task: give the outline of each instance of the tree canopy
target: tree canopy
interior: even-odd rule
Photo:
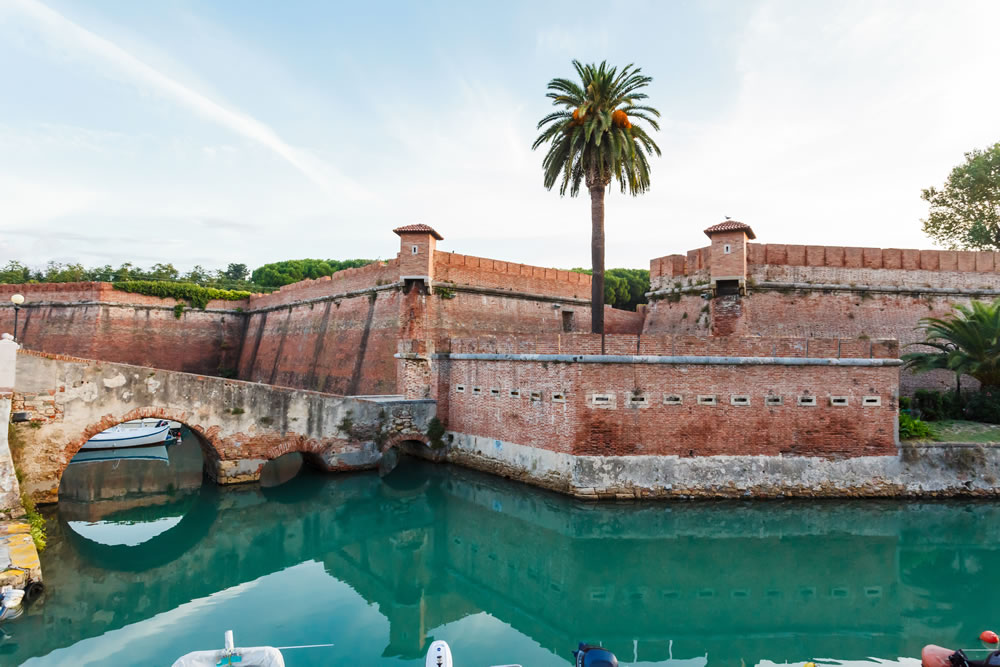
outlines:
[[[942,188],[928,188],[922,191],[922,197],[930,206],[928,218],[923,221],[923,231],[936,242],[951,249],[1000,250],[1000,142],[983,150],[977,149],[965,154],[965,162],[953,168]]]
[[[545,128],[533,143],[533,149],[552,142],[543,161],[545,188],[550,189],[560,180],[560,194],[577,195],[584,181],[588,188],[608,185],[613,179],[619,181],[621,191],[635,195],[645,192],[650,186],[648,155],[660,155],[660,150],[641,125],[631,122],[635,119],[642,120],[655,130],[660,128],[655,118],[661,114],[653,107],[641,104],[648,96],[641,91],[653,78],[641,74],[641,69],[630,64],[619,71],[603,62],[599,65],[584,65],[574,59],[573,65],[579,78],[579,82],[557,77],[549,82],[547,95],[560,110],[548,114],[539,121],[538,129]]]
[[[606,271],[604,290],[606,304],[618,309],[635,311],[637,305],[649,303],[645,295],[650,289],[649,271],[642,269],[613,268]],[[571,270],[578,273],[592,274],[591,269],[575,268]]]
[[[278,287],[307,279],[314,279],[324,276],[332,275],[338,271],[350,268],[357,268],[371,263],[375,260],[361,259],[335,260],[302,259],[300,260],[289,260],[266,264],[254,270],[251,278],[252,282],[267,287]]]
[[[120,284],[128,282],[161,282],[180,283],[216,289],[250,292],[265,292],[303,279],[331,275],[340,270],[366,265],[372,261],[363,259],[333,260],[303,259],[266,264],[251,273],[245,263],[229,263],[225,269],[211,270],[197,264],[188,272],[180,271],[170,263],[157,263],[146,270],[128,261],[115,268],[110,265],[87,268],[79,263],[49,262],[44,268],[34,269],[16,260],[10,260],[0,271],[0,283],[13,284],[27,283],[84,282],[93,281]]]

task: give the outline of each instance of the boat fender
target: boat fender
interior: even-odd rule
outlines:
[[[45,589],[44,584],[40,581],[30,581],[25,589],[24,594],[25,601],[29,603],[33,602],[39,598],[44,593]]]

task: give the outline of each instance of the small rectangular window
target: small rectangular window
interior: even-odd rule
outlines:
[[[750,396],[746,395],[731,395],[731,404],[735,406],[750,406]]]
[[[730,254],[731,252],[731,248],[730,244],[724,244],[724,254]]]
[[[417,255],[419,251],[419,247],[416,245],[412,245],[411,248],[411,252],[413,255]]]
[[[537,401],[541,401],[542,399],[541,392],[537,391],[531,391],[530,394],[530,400],[534,402]]]
[[[632,392],[627,395],[626,404],[632,407],[645,407],[649,405],[648,397],[644,394]]]
[[[497,388],[491,388],[490,390],[490,394],[495,397],[499,397],[500,393],[501,393],[499,389]]]
[[[830,396],[830,402],[831,406],[838,407],[845,407],[849,405],[848,397],[844,396]]]
[[[797,402],[799,406],[811,407],[817,405],[817,400],[815,396],[809,395],[802,395],[804,396],[799,396]]]
[[[473,387],[472,390],[472,394],[475,395],[479,395],[482,393],[482,389],[479,387]]]
[[[872,407],[881,406],[881,396],[865,396],[863,399],[863,406],[868,407]]]
[[[783,406],[783,397],[775,395],[769,395],[765,397],[765,405],[769,407]]]
[[[614,405],[614,394],[593,394],[591,398],[591,404],[596,407],[609,407]]]
[[[715,395],[697,395],[697,405],[706,405],[713,406],[717,404],[717,399]]]
[[[566,397],[564,393],[560,392],[552,392],[552,402],[565,403],[566,401]]]
[[[456,385],[456,393],[465,393],[466,389],[465,385]]]
[[[663,403],[666,405],[681,405],[683,401],[682,395],[672,394],[665,394],[663,398]]]
[[[520,391],[517,389],[511,389],[509,392],[509,396],[515,398],[519,398],[520,396]]]

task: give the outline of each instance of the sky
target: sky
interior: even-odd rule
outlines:
[[[967,151],[1000,142],[1000,87],[995,84],[1000,55],[1000,2],[849,1],[561,2],[277,2],[0,0],[0,264],[13,258],[37,267],[51,260],[89,265],[170,262],[181,269],[241,262],[251,266],[290,258],[390,258],[399,250],[395,226],[425,222],[445,236],[438,249],[559,268],[590,265],[590,210],[587,192],[574,199],[542,187],[542,151],[531,151],[537,121],[551,109],[545,85],[554,76],[573,76],[571,61],[635,63],[654,79],[647,93],[663,115],[649,193],[633,198],[612,187],[606,199],[607,265],[646,268],[650,259],[707,245],[702,230],[728,217],[751,224],[760,242],[930,248],[920,224],[928,211],[920,190],[941,184]]]

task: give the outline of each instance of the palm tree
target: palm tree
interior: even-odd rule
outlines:
[[[549,81],[547,95],[560,110],[549,114],[539,121],[537,128],[542,131],[532,146],[533,151],[545,143],[552,142],[543,161],[545,188],[550,189],[561,179],[560,195],[578,196],[581,183],[585,183],[591,198],[592,248],[592,333],[604,333],[604,205],[605,189],[613,179],[619,180],[622,193],[627,191],[634,196],[645,192],[650,187],[648,154],[660,155],[660,150],[642,127],[632,122],[635,118],[645,121],[655,130],[660,129],[654,118],[661,115],[655,108],[639,104],[647,95],[639,91],[651,82],[652,78],[641,74],[641,69],[631,64],[619,71],[603,62],[599,65],[583,65],[574,59],[573,64],[580,81],[556,78]]]
[[[932,352],[916,352],[904,354],[905,367],[920,372],[941,369],[949,370],[960,376],[966,374],[978,380],[983,389],[1000,386],[1000,298],[991,304],[973,300],[969,306],[955,305],[956,313],[943,318],[923,318],[920,322],[926,336],[924,341],[911,344],[934,348]]]

